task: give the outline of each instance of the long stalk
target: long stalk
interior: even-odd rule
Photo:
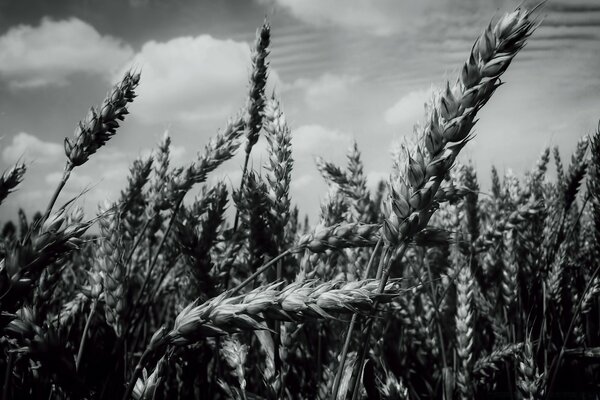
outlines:
[[[44,215],[44,221],[48,218],[53,208],[60,193],[64,187],[74,167],[70,162],[67,162],[61,179],[51,198]]]
[[[230,295],[234,295],[238,293],[242,289],[250,283],[257,277],[273,265],[284,257],[291,253],[291,249],[288,249],[271,260],[259,268],[245,280],[233,289],[231,290]]]
[[[345,363],[346,361],[348,352],[353,330],[355,326],[359,316],[355,313],[353,315],[346,333],[344,344],[341,353],[339,365],[336,374],[334,382],[332,389],[332,394],[331,398],[335,400],[337,397]],[[382,241],[380,237],[377,243],[370,258],[367,266],[363,274],[363,279],[367,279],[371,269],[376,253],[381,245]]]
[[[352,399],[353,400],[357,399],[360,383],[360,377],[362,373],[363,364],[369,347],[369,340],[371,333],[374,319],[373,316],[376,312],[380,302],[376,300],[370,312],[370,317],[367,321],[367,326],[365,331],[363,344],[360,356],[355,367],[356,371]],[[380,263],[377,275],[380,277],[380,282],[377,293],[383,293],[391,272],[390,263],[393,250],[389,247],[385,245],[382,256],[385,262]],[[406,243],[402,243],[396,255],[396,258],[402,258],[408,246]]]
[[[80,342],[79,348],[76,360],[76,371],[79,372],[82,358],[87,337],[87,333],[88,333],[92,318],[95,312],[97,305],[97,298],[92,303],[90,311],[86,321],[85,325]]]
[[[568,329],[566,333],[558,356],[555,362],[553,362],[553,369],[552,373],[551,378],[548,382],[549,382],[546,393],[546,398],[550,398],[550,394],[553,388],[560,365],[564,356],[567,343],[568,339],[574,328],[576,320],[581,310],[582,305],[587,293],[591,288],[594,281],[600,272],[600,265],[596,267],[596,268],[591,276],[588,280],[586,287],[580,298],[572,316]]]
[[[446,356],[446,352],[443,337],[441,316],[439,310],[439,305],[434,307],[434,311],[436,320],[438,339],[440,343],[440,348],[443,367],[444,368],[448,367]],[[438,304],[435,293],[435,289],[433,283],[433,277],[429,263],[425,262],[429,280],[429,287],[431,298],[434,304]]]
[[[12,374],[12,370],[14,361],[14,352],[9,351],[8,354],[8,358],[6,368],[3,385],[2,396],[2,400],[8,400],[8,396],[10,383],[10,379]]]
[[[139,360],[129,381],[123,396],[121,400],[128,400],[135,386],[135,384],[140,376],[145,365],[151,353],[150,348],[146,348],[143,353]]]
[[[281,399],[284,389],[285,377],[282,371],[282,361],[280,356],[281,338],[281,323],[277,319],[274,323],[274,328],[275,332],[273,336],[274,344],[274,364],[275,372],[276,376],[279,376],[280,381],[280,385],[278,395]],[[276,269],[276,281],[280,282],[282,278],[282,261],[281,259],[277,262]]]
[[[245,179],[245,178],[247,174],[247,169],[249,161],[250,153],[250,151],[246,151],[244,165],[241,180],[239,189],[240,195],[244,187]],[[236,212],[234,221],[233,232],[236,232],[239,224],[239,220],[240,212],[239,208],[236,208]]]

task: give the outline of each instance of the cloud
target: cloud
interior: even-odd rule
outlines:
[[[235,113],[244,104],[248,81],[250,64],[250,49],[248,43],[216,39],[207,34],[195,37],[179,37],[166,42],[150,41],[144,44],[131,63],[135,67],[142,68],[142,77],[138,91],[139,97],[132,107],[133,113],[136,117],[147,123],[167,122],[173,121],[196,122],[208,119],[224,118]],[[270,81],[277,81],[277,74],[271,69]]]
[[[56,143],[48,142],[42,140],[33,135],[23,132],[21,132],[12,137],[12,142],[2,150],[2,156],[4,161],[8,163],[14,163],[20,159],[24,159],[24,161],[35,161],[41,163],[47,163],[59,160],[64,156],[62,146]]]
[[[432,90],[419,90],[410,92],[398,100],[395,104],[385,111],[384,118],[387,123],[391,125],[396,125],[413,124],[419,121],[424,116],[425,103],[431,98]]]
[[[345,150],[350,144],[351,137],[348,135],[339,131],[327,128],[320,125],[304,125],[293,130],[292,135],[292,148],[295,153],[300,153],[320,155],[325,153],[329,156],[336,148]]]
[[[367,184],[368,186],[371,190],[376,191],[381,181],[387,182],[389,180],[390,174],[389,172],[377,171],[370,171],[366,174]]]
[[[337,25],[344,28],[357,30],[378,36],[387,36],[401,32],[410,32],[419,27],[434,29],[433,23],[435,19],[446,19],[450,13],[462,13],[457,8],[455,2],[448,0],[426,0],[412,1],[380,0],[376,1],[366,0],[305,0],[301,1],[293,0],[262,0],[263,2],[274,3],[286,9],[297,18],[312,25],[323,26]],[[473,13],[478,12],[482,5],[473,3],[469,10]],[[488,5],[486,9],[493,8]]]
[[[295,191],[299,191],[304,190],[310,187],[315,183],[316,174],[303,174],[303,175],[296,177],[292,178],[291,185],[291,189]]]
[[[102,35],[93,27],[80,19],[74,18],[58,21],[43,17],[39,26],[21,25],[10,28],[4,35],[0,36],[0,76],[7,80],[11,88],[31,88],[52,85],[65,85],[71,75],[81,72],[103,76],[110,80],[113,75],[133,53],[132,49],[120,40],[109,36]]]
[[[359,81],[359,77],[352,75],[335,75],[330,73],[326,73],[315,79],[308,79],[302,78],[297,80],[286,88],[289,89],[300,89],[304,90],[306,103],[310,108],[318,110],[345,102],[349,96],[352,85]]]
[[[365,29],[377,35],[385,35],[390,34],[393,30],[390,18],[385,11],[385,7],[380,7],[385,3],[389,3],[389,0],[381,1],[376,3],[366,0],[331,0],[327,1],[315,0],[305,0],[301,1],[289,0],[274,0],[275,3],[289,10],[293,15],[302,20],[309,23],[319,25],[327,25],[331,23],[345,27],[358,28]]]
[[[258,0],[263,3],[276,5],[287,10],[296,18],[308,24],[327,28],[334,26],[383,37],[398,34],[405,40],[410,37],[414,37],[414,33],[418,31],[425,33],[435,32],[444,34],[455,33],[455,28],[448,32],[448,24],[458,28],[465,22],[482,22],[481,18],[487,18],[499,9],[504,10],[509,10],[515,6],[515,0],[479,1],[433,0],[405,1],[391,0],[301,0]]]

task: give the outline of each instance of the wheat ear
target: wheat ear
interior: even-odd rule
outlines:
[[[0,177],[0,205],[6,197],[22,182],[26,169],[25,164],[17,164],[11,168],[3,173]]]
[[[400,177],[391,186],[390,207],[392,211],[385,219],[382,233],[387,248],[396,247],[405,242],[414,234],[426,227],[436,207],[434,199],[442,181],[452,166],[457,156],[469,139],[469,135],[476,121],[477,113],[487,102],[500,84],[500,77],[506,70],[515,56],[523,47],[536,26],[528,10],[518,8],[514,12],[503,15],[494,25],[490,24],[485,31],[476,41],[458,79],[452,85],[448,82],[445,89],[435,97],[427,117],[427,123],[419,138],[420,143],[408,157],[404,178]],[[356,376],[360,376],[360,371],[369,340],[365,340]],[[386,282],[390,269],[381,264],[382,284]],[[354,400],[358,393],[359,379],[356,378],[353,397]],[[368,338],[372,324],[371,318],[366,331]]]
[[[136,97],[135,90],[139,83],[140,74],[127,72],[119,84],[115,85],[112,91],[105,99],[99,109],[91,108],[85,120],[81,121],[75,131],[73,139],[65,138],[64,143],[64,148],[67,160],[62,177],[46,209],[45,218],[49,216],[59,194],[69,178],[73,169],[85,163],[100,147],[104,146],[109,139],[116,134],[116,130],[119,126],[119,121],[123,121],[128,112],[127,105]]]

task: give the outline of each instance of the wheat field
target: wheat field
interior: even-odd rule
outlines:
[[[287,123],[280,97],[266,90],[271,39],[269,22],[259,27],[251,56],[247,101],[199,153],[196,160],[183,167],[171,167],[171,140],[167,135],[150,156],[136,159],[117,201],[99,205],[97,216],[84,216],[78,196],[63,204],[57,201],[72,174],[98,152],[111,152],[111,139],[126,121],[144,72],[128,71],[102,102],[78,123],[74,136],[64,138],[65,168],[45,211],[30,217],[20,213],[2,229],[0,276],[0,375],[2,399],[515,399],[600,399],[600,306],[597,295],[600,291],[600,130],[580,139],[570,160],[564,167],[557,148],[542,148],[537,164],[522,177],[491,170],[491,193],[481,192],[475,168],[456,159],[472,139],[479,112],[500,88],[502,75],[526,48],[540,22],[538,10],[520,9],[498,16],[478,36],[455,77],[435,91],[413,137],[395,156],[393,169],[375,192],[368,188],[359,146],[355,143],[347,152],[347,165],[340,166],[319,157],[316,166],[331,190],[323,195],[318,221],[305,222],[290,193],[294,154],[291,142],[294,129]],[[239,152],[245,156],[241,184],[209,183],[208,177]],[[0,176],[0,202],[26,180],[28,165],[20,162]],[[261,166],[248,161],[260,136],[267,140],[268,157]]]

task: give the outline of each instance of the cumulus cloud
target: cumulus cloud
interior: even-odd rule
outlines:
[[[114,73],[133,53],[132,49],[120,40],[110,36],[102,35],[93,27],[80,19],[74,18],[57,21],[44,17],[38,26],[20,25],[10,28],[4,35],[0,36],[0,76],[7,80],[11,88],[28,88],[52,85],[65,85],[68,81],[68,77],[79,72],[95,74],[110,79]]]
[[[2,150],[2,157],[5,162],[9,163],[13,163],[20,159],[27,161],[35,161],[41,163],[46,163],[62,159],[63,153],[63,147],[56,143],[44,141],[33,135],[23,132],[21,132],[13,136],[11,143]]]
[[[306,104],[313,109],[321,109],[344,102],[351,93],[350,89],[352,85],[359,81],[359,77],[352,75],[337,75],[329,73],[325,73],[316,79],[308,79],[302,78],[297,80],[286,88],[291,89],[300,89],[304,90]]]
[[[317,155],[325,153],[329,156],[336,148],[341,149],[343,153],[350,144],[351,140],[350,136],[342,132],[324,127],[320,125],[304,125],[293,130],[292,141],[292,147],[295,153],[315,154]]]
[[[432,90],[420,90],[410,92],[398,100],[395,104],[385,111],[384,118],[387,123],[393,125],[413,124],[419,121],[424,116],[425,103],[431,98]]]
[[[248,43],[216,39],[208,34],[195,37],[179,37],[166,42],[151,41],[144,44],[139,52],[135,55],[131,64],[142,69],[142,77],[138,91],[140,96],[132,107],[137,118],[149,123],[176,121],[197,122],[202,120],[226,117],[236,112],[244,103],[250,65],[250,49]],[[270,81],[277,81],[277,74],[271,70]]]

